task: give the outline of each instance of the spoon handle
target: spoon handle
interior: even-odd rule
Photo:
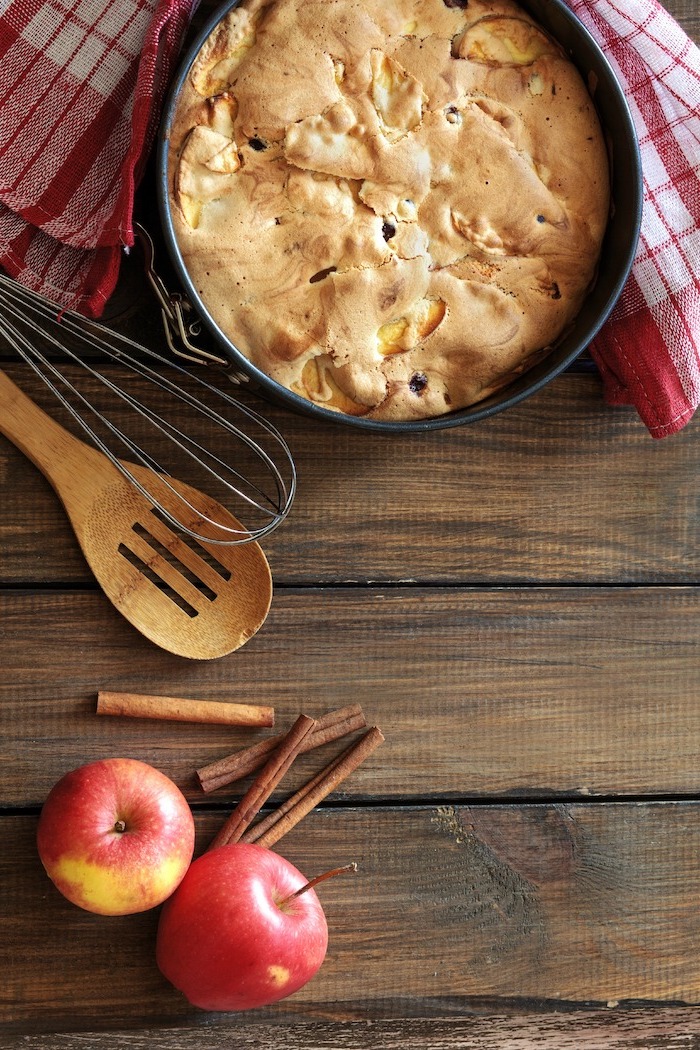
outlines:
[[[100,454],[72,435],[27,396],[4,372],[0,370],[0,432],[12,442],[46,477],[61,496],[67,495],[95,456],[101,459]]]

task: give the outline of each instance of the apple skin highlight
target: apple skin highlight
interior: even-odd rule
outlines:
[[[194,861],[174,894],[164,905],[159,922],[156,957],[161,972],[194,1005],[210,1011],[238,1011],[267,1005],[295,993],[313,977],[325,958],[329,935],[325,915],[315,891],[311,888],[292,900],[286,900],[308,882],[290,862],[271,850],[252,844],[237,843],[212,849]]]
[[[194,852],[194,822],[189,805],[177,786],[159,770],[135,759],[111,758],[87,764],[68,773],[54,785],[43,806],[37,831],[37,848],[45,870],[60,892],[72,903],[88,911],[104,915],[126,915],[147,910],[161,903],[172,893],[187,871]]]

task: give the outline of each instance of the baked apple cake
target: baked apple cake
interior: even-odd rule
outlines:
[[[433,417],[480,401],[545,356],[574,319],[594,279],[609,211],[609,172],[604,138],[586,84],[560,47],[523,9],[508,0],[244,0],[221,19],[196,56],[178,98],[169,147],[171,210],[182,260],[208,312],[222,331],[257,368],[302,397],[338,412],[387,421]]]

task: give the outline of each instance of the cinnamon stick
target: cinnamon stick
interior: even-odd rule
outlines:
[[[352,745],[334,759],[278,807],[247,830],[241,838],[242,842],[256,842],[283,817],[289,812],[334,771],[353,745]]]
[[[260,767],[283,739],[284,734],[280,734],[257,743],[195,771],[203,792],[208,793],[245,777]],[[304,739],[300,754],[331,742],[366,726],[366,720],[360,704],[353,704],[326,713],[318,719],[316,728]]]
[[[329,794],[366,759],[385,740],[381,730],[376,726],[371,728],[357,741],[331,762],[318,774],[277,809],[253,827],[243,833],[241,841],[254,842],[262,846],[269,847],[275,844]]]
[[[316,720],[302,714],[282,740],[248,790],[237,805],[210,845],[210,849],[239,841],[265,802],[289,768],[299,752],[304,739],[316,725]]]
[[[99,691],[97,699],[97,714],[153,719],[242,726],[267,727],[274,725],[274,708],[267,706],[147,695],[106,691]]]

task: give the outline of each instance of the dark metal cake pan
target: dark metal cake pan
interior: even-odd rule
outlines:
[[[627,101],[612,68],[591,35],[562,0],[521,0],[522,6],[561,44],[589,87],[608,144],[611,176],[611,214],[602,249],[597,279],[573,323],[543,360],[505,387],[479,403],[434,418],[393,422],[348,415],[324,408],[290,391],[254,366],[212,319],[191,279],[177,243],[170,208],[168,180],[168,152],[171,127],[183,83],[206,38],[239,0],[229,0],[213,15],[187,49],[166,101],[158,142],[157,165],[158,197],[163,233],[183,291],[232,365],[249,378],[252,388],[270,400],[317,419],[380,432],[428,431],[476,422],[514,406],[543,387],[571,365],[584,352],[605,323],[621,293],[633,263],[641,221],[643,189],[640,155],[636,132]]]

